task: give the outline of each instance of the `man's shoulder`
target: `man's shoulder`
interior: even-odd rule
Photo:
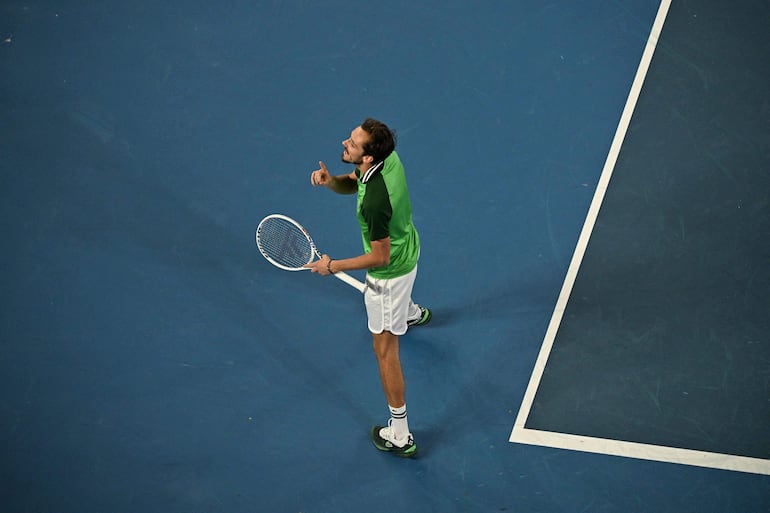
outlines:
[[[394,149],[390,154],[384,161],[385,167],[386,170],[398,166],[402,166],[400,158],[397,152]]]
[[[398,177],[398,180],[403,180],[405,176],[405,170],[398,154],[394,151],[385,159],[382,174],[391,179]]]

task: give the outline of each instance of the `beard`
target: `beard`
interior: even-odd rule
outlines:
[[[360,159],[357,161],[355,161],[350,158],[345,150],[343,150],[340,157],[342,162],[347,163],[354,164],[352,165],[358,166],[362,164],[364,160]]]

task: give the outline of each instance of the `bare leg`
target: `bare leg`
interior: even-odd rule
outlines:
[[[399,353],[399,337],[388,331],[385,331],[379,334],[373,334],[373,344],[374,350],[378,363],[381,380],[384,393],[389,406],[398,408],[405,405],[405,383],[400,362]]]

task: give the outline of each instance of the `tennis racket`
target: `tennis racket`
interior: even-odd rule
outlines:
[[[283,270],[294,271],[308,270],[305,266],[321,256],[307,230],[296,221],[287,216],[279,214],[270,214],[260,222],[256,231],[256,243],[261,253],[270,263]],[[366,288],[365,284],[343,272],[336,272],[334,276],[363,293]]]

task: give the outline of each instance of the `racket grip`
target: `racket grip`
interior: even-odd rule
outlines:
[[[366,284],[361,282],[349,275],[343,272],[337,272],[332,275],[336,277],[344,282],[360,291],[361,293],[365,292],[366,288]]]

